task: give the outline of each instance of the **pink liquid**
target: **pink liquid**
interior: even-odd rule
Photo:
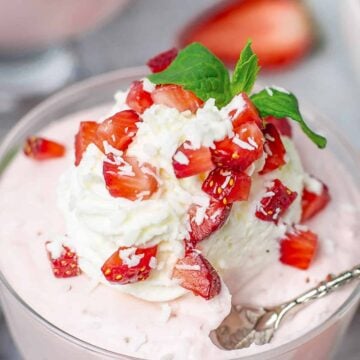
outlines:
[[[40,163],[28,159],[21,154],[14,160],[0,183],[0,240],[0,266],[7,280],[24,301],[44,318],[64,331],[91,344],[113,351],[143,358],[158,359],[232,359],[251,354],[258,354],[297,338],[322,322],[337,310],[350,294],[352,288],[344,289],[315,303],[289,318],[282,326],[271,344],[232,352],[221,351],[213,345],[208,336],[209,331],[217,326],[229,310],[229,298],[226,290],[210,302],[190,294],[166,304],[144,302],[116,291],[106,286],[93,284],[85,275],[70,279],[55,279],[52,274],[43,244],[53,236],[64,233],[64,225],[61,214],[56,207],[56,189],[59,177],[68,168],[72,158],[73,136],[81,119],[98,118],[99,110],[72,116],[68,121],[55,123],[44,131],[44,135],[65,144],[69,150],[66,158]],[[329,152],[317,150],[301,136],[301,153],[305,167],[309,172],[322,178],[330,188],[333,199],[327,210],[309,223],[309,227],[319,234],[321,247],[316,260],[308,272],[302,271],[276,263],[260,272],[258,276],[239,288],[237,271],[225,276],[225,281],[234,297],[234,302],[268,306],[285,301],[315,285],[328,274],[342,271],[356,264],[359,258],[358,234],[359,230],[358,220],[360,197],[351,179]],[[71,344],[44,328],[25,311],[8,293],[4,291],[3,300],[12,330],[23,354],[26,359],[50,358],[55,360],[64,358],[91,359],[103,358]],[[337,339],[352,316],[349,312],[343,319],[290,354],[276,355],[275,359],[328,359]],[[298,134],[295,141],[300,143]]]

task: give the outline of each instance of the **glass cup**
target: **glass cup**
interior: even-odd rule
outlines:
[[[68,40],[73,39],[99,26],[112,17],[125,6],[128,0],[63,0],[59,1],[49,0],[0,0],[0,95],[5,96],[22,97],[46,94],[60,87],[74,76],[76,60],[74,55],[66,45]]]
[[[3,310],[12,335],[23,357],[27,360],[48,359],[57,360],[70,359],[83,360],[104,359],[136,359],[125,355],[108,351],[81,340],[59,329],[33,310],[16,292],[0,271],[0,291]],[[143,77],[146,72],[145,68],[130,68],[92,78],[77,84],[51,97],[35,108],[22,119],[7,136],[0,146],[0,175],[6,172],[6,165],[14,155],[26,136],[35,133],[54,119],[59,119],[78,111],[93,107],[99,106],[112,101],[113,94],[119,89],[126,89],[133,80]],[[270,350],[251,356],[241,357],[242,360],[264,360],[268,359],[287,360],[324,360],[332,357],[348,326],[357,308],[360,296],[360,286],[358,286],[336,312],[328,319],[296,339]],[[326,129],[329,145],[329,149],[341,159],[344,165],[354,176],[357,186],[360,184],[360,161],[356,153],[331,123],[310,113],[306,117],[315,125],[321,123],[321,127]]]

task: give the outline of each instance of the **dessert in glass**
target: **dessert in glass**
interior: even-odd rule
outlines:
[[[195,43],[178,52],[173,49],[148,61],[153,74],[147,75],[143,68],[116,72],[81,83],[49,99],[29,113],[6,138],[0,150],[3,167],[0,183],[0,244],[1,296],[4,312],[14,339],[25,359],[51,358],[56,359],[328,359],[333,353],[356,309],[360,288],[347,287],[288,317],[269,344],[230,351],[219,349],[208,336],[228,314],[232,304],[271,306],[288,300],[315,285],[327,276],[355,266],[359,256],[358,233],[359,173],[354,152],[330,125],[309,114],[301,116],[295,95],[275,86],[252,91],[258,69],[257,59],[249,44],[244,48],[231,79],[224,65],[202,45]],[[312,130],[313,126],[326,129],[326,139]],[[16,152],[17,146],[23,143],[23,152]],[[115,91],[115,104],[109,102]]]

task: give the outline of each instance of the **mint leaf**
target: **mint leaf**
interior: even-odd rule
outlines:
[[[288,117],[299,123],[302,130],[319,148],[325,148],[327,143],[326,138],[312,131],[305,122],[301,115],[296,97],[291,93],[287,93],[274,88],[267,88],[258,93],[252,95],[251,99],[260,113],[261,117],[272,116],[279,118]]]
[[[193,43],[180,51],[178,55],[168,68],[161,72],[152,74],[148,76],[149,80],[155,84],[175,84],[183,86],[187,90],[194,92],[201,100],[205,101],[211,98],[214,98],[218,107],[221,107],[227,104],[231,98],[229,73],[224,64],[204,46],[198,43]]]
[[[256,54],[254,54],[251,48],[251,41],[249,40],[240,55],[240,57],[236,65],[231,82],[231,91],[233,96],[234,96],[242,92],[250,93],[252,89],[256,79],[258,73],[260,69],[258,62],[258,58]]]

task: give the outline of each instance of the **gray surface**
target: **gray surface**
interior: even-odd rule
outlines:
[[[131,6],[109,24],[95,33],[89,34],[79,42],[71,44],[79,60],[79,77],[85,77],[110,70],[128,66],[141,65],[152,55],[171,46],[179,29],[189,18],[208,5],[216,3],[216,0],[184,0],[180,1],[170,0],[131,0]],[[339,3],[335,0],[313,0],[308,2],[313,9],[315,18],[319,27],[322,45],[312,56],[294,68],[284,72],[263,74],[262,80],[270,84],[276,84],[290,89],[300,97],[316,106],[317,110],[336,122],[341,123],[344,133],[356,147],[360,149],[358,138],[360,134],[360,117],[358,109],[359,97],[359,86],[354,77],[343,40],[339,20]],[[11,99],[0,98],[0,138],[9,129],[18,118],[39,101],[37,98],[27,99],[19,103],[13,109]],[[360,313],[358,312],[336,359],[349,360],[358,360],[360,356]],[[4,323],[0,317],[0,359],[13,360],[20,359],[10,339]],[[8,113],[5,109],[12,109]]]

